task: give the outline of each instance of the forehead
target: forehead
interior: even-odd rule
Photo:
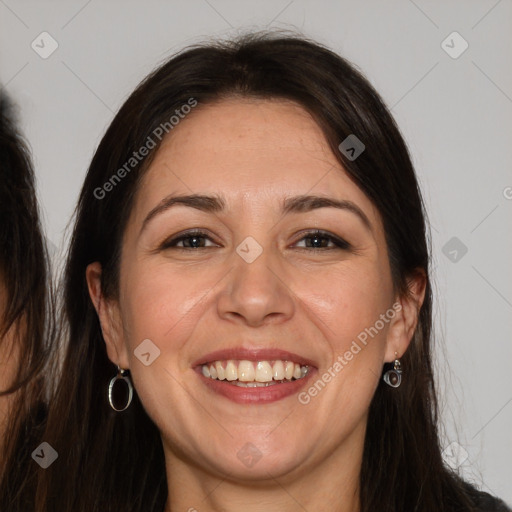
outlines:
[[[220,193],[232,201],[235,207],[250,207],[251,199],[255,202],[281,200],[284,195],[317,194],[331,195],[357,201],[375,221],[378,216],[371,202],[349,177],[331,150],[320,127],[304,108],[292,102],[284,100],[230,99],[212,104],[200,105],[176,126],[163,142],[142,181],[137,200],[137,209],[142,215],[170,193],[203,194]]]

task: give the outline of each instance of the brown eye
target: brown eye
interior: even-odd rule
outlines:
[[[170,239],[164,242],[160,248],[165,249],[174,248],[190,250],[197,249],[201,249],[213,246],[216,246],[216,243],[209,246],[206,245],[206,241],[211,239],[207,234],[201,231],[192,231],[178,236]]]
[[[307,234],[302,238],[298,241],[300,242],[304,240],[306,241],[304,248],[314,250],[323,250],[342,249],[347,250],[351,248],[350,244],[342,239],[323,231],[315,231]]]

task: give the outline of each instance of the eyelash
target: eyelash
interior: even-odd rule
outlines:
[[[335,247],[329,247],[311,248],[305,247],[299,248],[308,251],[344,250],[350,250],[352,247],[348,242],[325,231],[317,230],[305,232],[303,237],[297,241],[314,238],[326,239],[335,244]],[[193,230],[177,236],[179,237],[168,239],[162,244],[161,249],[177,249],[185,251],[208,249],[208,247],[198,247],[194,248],[188,247],[177,247],[176,244],[185,240],[193,238],[206,238],[211,239],[205,232],[198,230]]]

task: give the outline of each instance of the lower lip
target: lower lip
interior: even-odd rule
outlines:
[[[271,403],[285,398],[298,393],[315,373],[315,369],[310,367],[309,373],[304,377],[293,381],[262,387],[241,387],[236,385],[230,384],[226,380],[222,381],[205,377],[202,373],[201,367],[198,367],[195,371],[209,389],[239,404],[254,404]]]

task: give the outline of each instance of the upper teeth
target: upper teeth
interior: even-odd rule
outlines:
[[[275,360],[277,361],[259,361],[255,362],[246,360],[228,360],[226,361],[216,361],[202,365],[202,372],[205,377],[221,380],[248,382],[265,382],[297,379],[304,377],[308,373],[309,367],[305,366],[289,361]]]

